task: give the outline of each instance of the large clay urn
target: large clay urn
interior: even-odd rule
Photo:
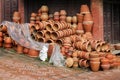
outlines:
[[[38,57],[39,55],[39,51],[34,49],[30,49],[28,53],[29,56],[32,57]]]

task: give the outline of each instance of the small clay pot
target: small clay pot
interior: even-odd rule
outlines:
[[[43,21],[47,21],[49,17],[47,13],[42,13],[41,16],[41,20]]]
[[[110,68],[110,64],[104,64],[106,65],[102,64],[101,67],[103,70],[109,70]]]
[[[47,13],[48,11],[49,10],[47,5],[42,5],[40,9],[42,13]]]
[[[28,53],[28,56],[33,57],[38,57],[39,55],[39,51],[34,49],[30,49]]]
[[[17,52],[18,53],[23,53],[23,51],[24,47],[20,45],[17,45],[17,50],[16,48]]]
[[[77,23],[77,17],[75,16],[72,17],[72,22],[75,23]]]
[[[99,71],[100,66],[100,62],[95,62],[91,61],[90,64],[91,70],[95,72]]]
[[[66,16],[67,14],[68,13],[64,10],[60,10],[60,15],[62,16]]]
[[[81,63],[85,60],[84,59],[80,59],[79,61],[79,65],[80,67],[84,67],[85,66]]]
[[[66,19],[66,20],[67,23],[71,23],[72,21],[72,17],[71,16],[67,16]]]
[[[70,57],[65,60],[65,65],[68,67],[72,67],[74,62],[73,59],[74,58],[70,58]]]
[[[109,59],[105,58],[102,58],[101,61],[102,64],[109,64]]]
[[[60,21],[66,21],[66,16],[60,16]]]
[[[82,49],[82,50],[90,52],[92,50],[91,47],[90,42],[85,42],[84,44],[83,42]]]
[[[23,51],[24,54],[28,54],[29,50],[28,48],[24,48]]]
[[[49,23],[46,25],[46,30],[50,32],[54,31],[53,30],[52,28],[53,24]]]
[[[11,44],[12,42],[12,41],[11,37],[4,37],[4,42],[7,44]]]
[[[110,54],[106,54],[106,58],[110,60],[113,59],[113,54],[109,53]]]
[[[5,32],[7,31],[7,26],[3,25],[0,26],[0,31]]]
[[[76,50],[74,53],[73,51],[72,57],[78,57],[78,52]]]
[[[85,68],[89,67],[89,63],[88,60],[83,60],[82,63]]]

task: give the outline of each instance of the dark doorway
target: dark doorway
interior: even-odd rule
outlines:
[[[111,43],[120,43],[120,0],[103,0],[104,2],[104,33],[105,35],[104,36],[105,40]]]
[[[54,13],[56,11],[60,11],[58,10],[65,9],[67,11],[68,15],[72,15],[70,16],[75,15],[76,15],[76,13],[80,11],[80,8],[81,4],[86,4],[90,5],[90,0],[24,0],[25,10],[25,22],[29,22],[29,18],[31,13],[33,12],[37,12],[39,8],[43,5],[47,5],[49,8],[49,13]]]

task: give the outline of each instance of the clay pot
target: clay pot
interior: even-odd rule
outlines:
[[[68,13],[64,10],[60,10],[60,15],[62,16],[66,16],[67,14]]]
[[[52,32],[53,31],[52,26],[53,28],[53,24],[48,23],[46,26],[46,30],[50,32]]]
[[[109,53],[107,55],[106,53],[106,58],[110,60],[113,59],[113,54]]]
[[[38,31],[37,33],[37,37],[40,38],[40,37],[44,37],[44,36],[46,32],[46,30],[41,30],[43,31]]]
[[[47,13],[42,13],[41,16],[41,20],[43,21],[47,21],[49,17]]]
[[[39,55],[39,51],[34,49],[30,49],[28,53],[29,56],[32,57],[38,57]]]
[[[93,21],[84,21],[83,23],[83,27],[86,33],[87,32],[91,32],[92,30],[93,25]]]
[[[78,24],[74,23],[72,24],[72,28],[77,29],[77,25]]]
[[[64,57],[66,55],[65,50],[65,48],[63,47],[61,47],[61,52]]]
[[[95,72],[99,71],[100,66],[100,62],[96,62],[90,61],[90,64],[91,70]]]
[[[37,19],[34,17],[30,17],[30,21],[35,21]]]
[[[49,39],[45,42],[48,43],[54,43],[54,40],[50,39]]]
[[[63,33],[59,31],[60,32],[52,32],[50,35],[51,39],[56,40],[62,37],[63,35]]]
[[[72,17],[71,16],[67,16],[66,19],[66,20],[67,23],[71,23],[72,21]]]
[[[2,43],[3,42],[3,38],[1,36],[0,38],[0,43]]]
[[[90,42],[85,42],[84,44],[83,42],[82,49],[82,50],[90,52],[92,50],[91,47]]]
[[[103,65],[108,64],[109,64],[109,59],[105,58],[103,58],[102,57],[101,62]]]
[[[77,17],[75,16],[72,17],[72,22],[75,23],[77,23]]]
[[[93,62],[100,62],[100,58],[90,58],[90,61]]]
[[[110,68],[110,64],[107,64],[103,65],[102,63],[101,68],[104,70],[109,70]]]
[[[64,39],[63,38],[61,39],[56,40],[56,43],[60,45],[61,47],[62,45],[64,42],[63,43]]]
[[[77,68],[78,66],[78,58],[77,57],[73,57],[73,62],[74,60],[73,64],[73,68]]]
[[[106,55],[105,52],[99,52],[99,56],[102,60],[103,57],[104,59]]]
[[[53,52],[55,45],[54,43],[50,43],[49,46],[47,54],[48,54],[48,58],[50,58]]]
[[[85,68],[89,67],[89,63],[88,60],[84,60],[83,59],[82,64]]]
[[[35,24],[36,22],[34,20],[30,20],[30,24]]]
[[[87,60],[91,59],[90,58],[89,53],[90,55],[90,52],[86,52],[86,54],[84,54],[83,58]]]
[[[93,19],[91,13],[86,13],[88,14],[85,14],[83,19],[83,23],[89,21],[93,21]]]
[[[72,44],[66,43],[62,45],[67,49],[68,49],[72,46],[70,45]]]
[[[0,47],[4,46],[3,45],[3,43],[0,43]]]
[[[53,16],[54,18],[53,14],[49,14],[49,20],[53,20]]]
[[[101,45],[99,43],[93,42],[91,44],[92,49],[98,52],[101,50]]]
[[[36,17],[38,15],[35,13],[31,13],[31,17]]]
[[[60,17],[58,16],[54,16],[54,21],[56,21],[56,22],[60,20]]]
[[[82,23],[78,23],[77,30],[83,30],[83,26]]]
[[[46,42],[47,40],[43,37],[41,37],[36,40],[39,42]]]
[[[24,48],[23,51],[24,54],[28,54],[29,50],[28,48]]]
[[[4,41],[6,44],[11,44],[12,42],[12,41],[11,37],[6,37],[5,36]]]
[[[95,51],[90,53],[90,58],[98,58],[99,56],[98,52]]]
[[[66,16],[60,16],[60,21],[66,21]]]
[[[107,43],[103,42],[101,45],[101,51],[105,51],[109,49],[110,47],[111,46]]]
[[[83,4],[83,6],[82,4],[80,10],[81,14],[85,14],[90,13],[89,6],[88,8],[87,4]]]
[[[48,6],[44,5],[42,5],[40,9],[42,13],[47,13],[48,11]]]
[[[20,45],[17,45],[17,50],[16,48],[17,52],[18,53],[23,53],[23,51],[24,47]]]
[[[12,45],[13,44],[9,44],[5,43],[4,46],[6,49],[11,49]]]
[[[84,67],[85,66],[81,63],[85,60],[84,59],[80,59],[79,61],[79,65],[80,67]]]
[[[0,31],[5,32],[7,31],[7,26],[3,25],[0,26]]]
[[[77,12],[77,17],[78,23],[83,23],[83,15],[78,13]]]
[[[59,16],[61,14],[58,12],[54,12],[54,16]]]
[[[72,67],[74,62],[73,59],[74,58],[70,58],[70,57],[66,59],[65,63],[66,67]]]
[[[78,57],[78,52],[76,50],[74,53],[73,51],[72,57]]]
[[[0,32],[0,37],[3,37],[3,32]]]
[[[64,29],[64,25],[63,27],[62,24],[58,22],[56,22],[52,27],[53,30],[56,31],[63,29]]]
[[[71,44],[71,38],[69,37],[64,37],[64,42],[62,43],[66,43]]]

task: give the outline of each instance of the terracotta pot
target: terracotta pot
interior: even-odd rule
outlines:
[[[23,53],[23,51],[24,47],[20,45],[17,45],[17,50],[16,48],[17,52],[18,53]]]
[[[47,21],[49,17],[47,13],[42,13],[41,16],[41,20],[43,21]]]
[[[66,21],[66,16],[60,16],[60,21]]]
[[[24,48],[23,51],[24,54],[28,54],[29,50],[28,48]]]
[[[91,45],[92,49],[98,52],[101,50],[101,47],[99,43],[92,42]]]
[[[83,15],[78,13],[77,12],[77,17],[78,23],[83,23]]]
[[[91,70],[95,72],[99,71],[100,66],[100,62],[92,62],[91,60],[90,64]]]
[[[48,11],[48,6],[44,5],[42,5],[40,9],[42,13],[47,13]]]
[[[60,19],[60,17],[58,16],[54,16],[54,21],[59,21]]]
[[[74,23],[72,24],[72,28],[77,29],[77,25],[78,24]]]
[[[50,34],[51,39],[56,40],[60,38],[61,36],[59,35],[63,33],[53,32]]]
[[[71,38],[69,37],[64,37],[64,43],[72,44],[71,43]]]
[[[48,23],[46,26],[46,30],[50,32],[54,31],[53,30],[52,28],[53,24]]]
[[[1,25],[0,27],[0,31],[5,32],[7,31],[7,27],[5,25]]]
[[[90,61],[93,62],[100,62],[100,58],[90,58]]]
[[[53,52],[55,45],[54,43],[50,43],[49,45],[48,52],[47,53],[49,58],[50,58]]]
[[[46,42],[47,41],[44,37],[40,37],[40,39],[39,37],[37,41],[40,42]]]
[[[4,37],[4,42],[7,44],[11,44],[12,42],[12,41],[11,37]]]
[[[3,45],[3,43],[0,43],[0,47],[4,46]]]
[[[75,43],[76,41],[76,39],[77,35],[71,35],[70,38],[71,38],[71,42]]]
[[[0,32],[0,37],[3,37],[3,32]]]
[[[90,52],[92,50],[91,47],[90,42],[85,42],[82,46],[82,50]]]
[[[76,50],[74,53],[73,51],[72,57],[78,57],[78,52]]]
[[[74,62],[73,59],[74,58],[70,58],[70,57],[66,59],[65,62],[66,67],[72,67]]]
[[[83,23],[87,21],[93,21],[93,19],[91,13],[86,13],[88,14],[85,14],[83,19]]]
[[[64,39],[63,38],[61,39],[56,40],[56,43],[60,45],[61,47],[62,45],[64,42],[63,43]]]
[[[101,61],[102,64],[109,64],[109,59],[105,58],[102,58]]]
[[[77,16],[73,16],[72,18],[72,22],[75,23],[77,23]]]
[[[91,32],[92,30],[93,25],[93,21],[84,21],[83,23],[83,27],[86,33],[87,32]]]
[[[110,68],[110,64],[104,64],[106,65],[101,65],[101,68],[104,70],[109,70]]]
[[[43,31],[38,31],[37,33],[37,37],[40,38],[40,37],[44,37],[44,36],[46,32],[46,30],[41,30]]]
[[[60,10],[60,15],[62,16],[66,16],[67,14],[68,13],[64,10]]]
[[[99,56],[102,60],[103,57],[104,59],[106,55],[105,52],[99,52]]]
[[[39,22],[39,24],[40,30],[44,30],[46,25],[47,25],[47,22],[46,21],[43,21]]]
[[[38,15],[35,13],[31,13],[31,17],[36,17]]]
[[[0,38],[0,43],[2,43],[3,42],[3,38],[1,36]]]
[[[77,68],[78,66],[78,58],[77,57],[73,57],[73,62],[74,60],[73,64],[73,68]]]
[[[81,63],[85,60],[84,59],[80,59],[79,61],[79,65],[80,67],[84,67],[85,66]]]
[[[99,56],[98,52],[94,51],[90,53],[90,58],[98,58]]]
[[[86,52],[86,53],[83,57],[84,59],[89,60],[90,58],[89,53],[90,55],[90,52]]]
[[[83,26],[82,23],[78,23],[77,30],[83,30]]]
[[[82,64],[85,68],[89,67],[89,63],[88,60],[84,60],[83,59]]]
[[[56,22],[52,27],[53,30],[56,31],[60,30],[64,28],[64,26],[62,26],[62,24],[58,22]]]
[[[30,17],[30,21],[35,21],[37,19],[34,17]]]
[[[34,49],[30,49],[28,53],[29,56],[32,57],[38,57],[39,55],[39,51]]]
[[[67,16],[66,19],[66,20],[67,23],[71,23],[72,21],[72,17],[71,16]]]
[[[80,10],[81,14],[85,14],[90,13],[89,6],[88,8],[87,4],[83,4],[83,6],[82,4]]]
[[[35,30],[37,30],[37,32],[40,28],[39,24],[37,23],[35,26]]]
[[[50,39],[49,39],[45,42],[48,43],[54,43],[54,40]]]
[[[59,16],[61,14],[58,12],[54,12],[54,16]]]
[[[106,53],[106,58],[110,60],[113,59],[113,54],[109,53],[107,55]]]
[[[5,43],[4,46],[6,49],[11,49],[12,48],[12,44],[9,44]]]
[[[66,43],[62,45],[67,49],[68,49],[72,46],[70,45],[72,44]]]

